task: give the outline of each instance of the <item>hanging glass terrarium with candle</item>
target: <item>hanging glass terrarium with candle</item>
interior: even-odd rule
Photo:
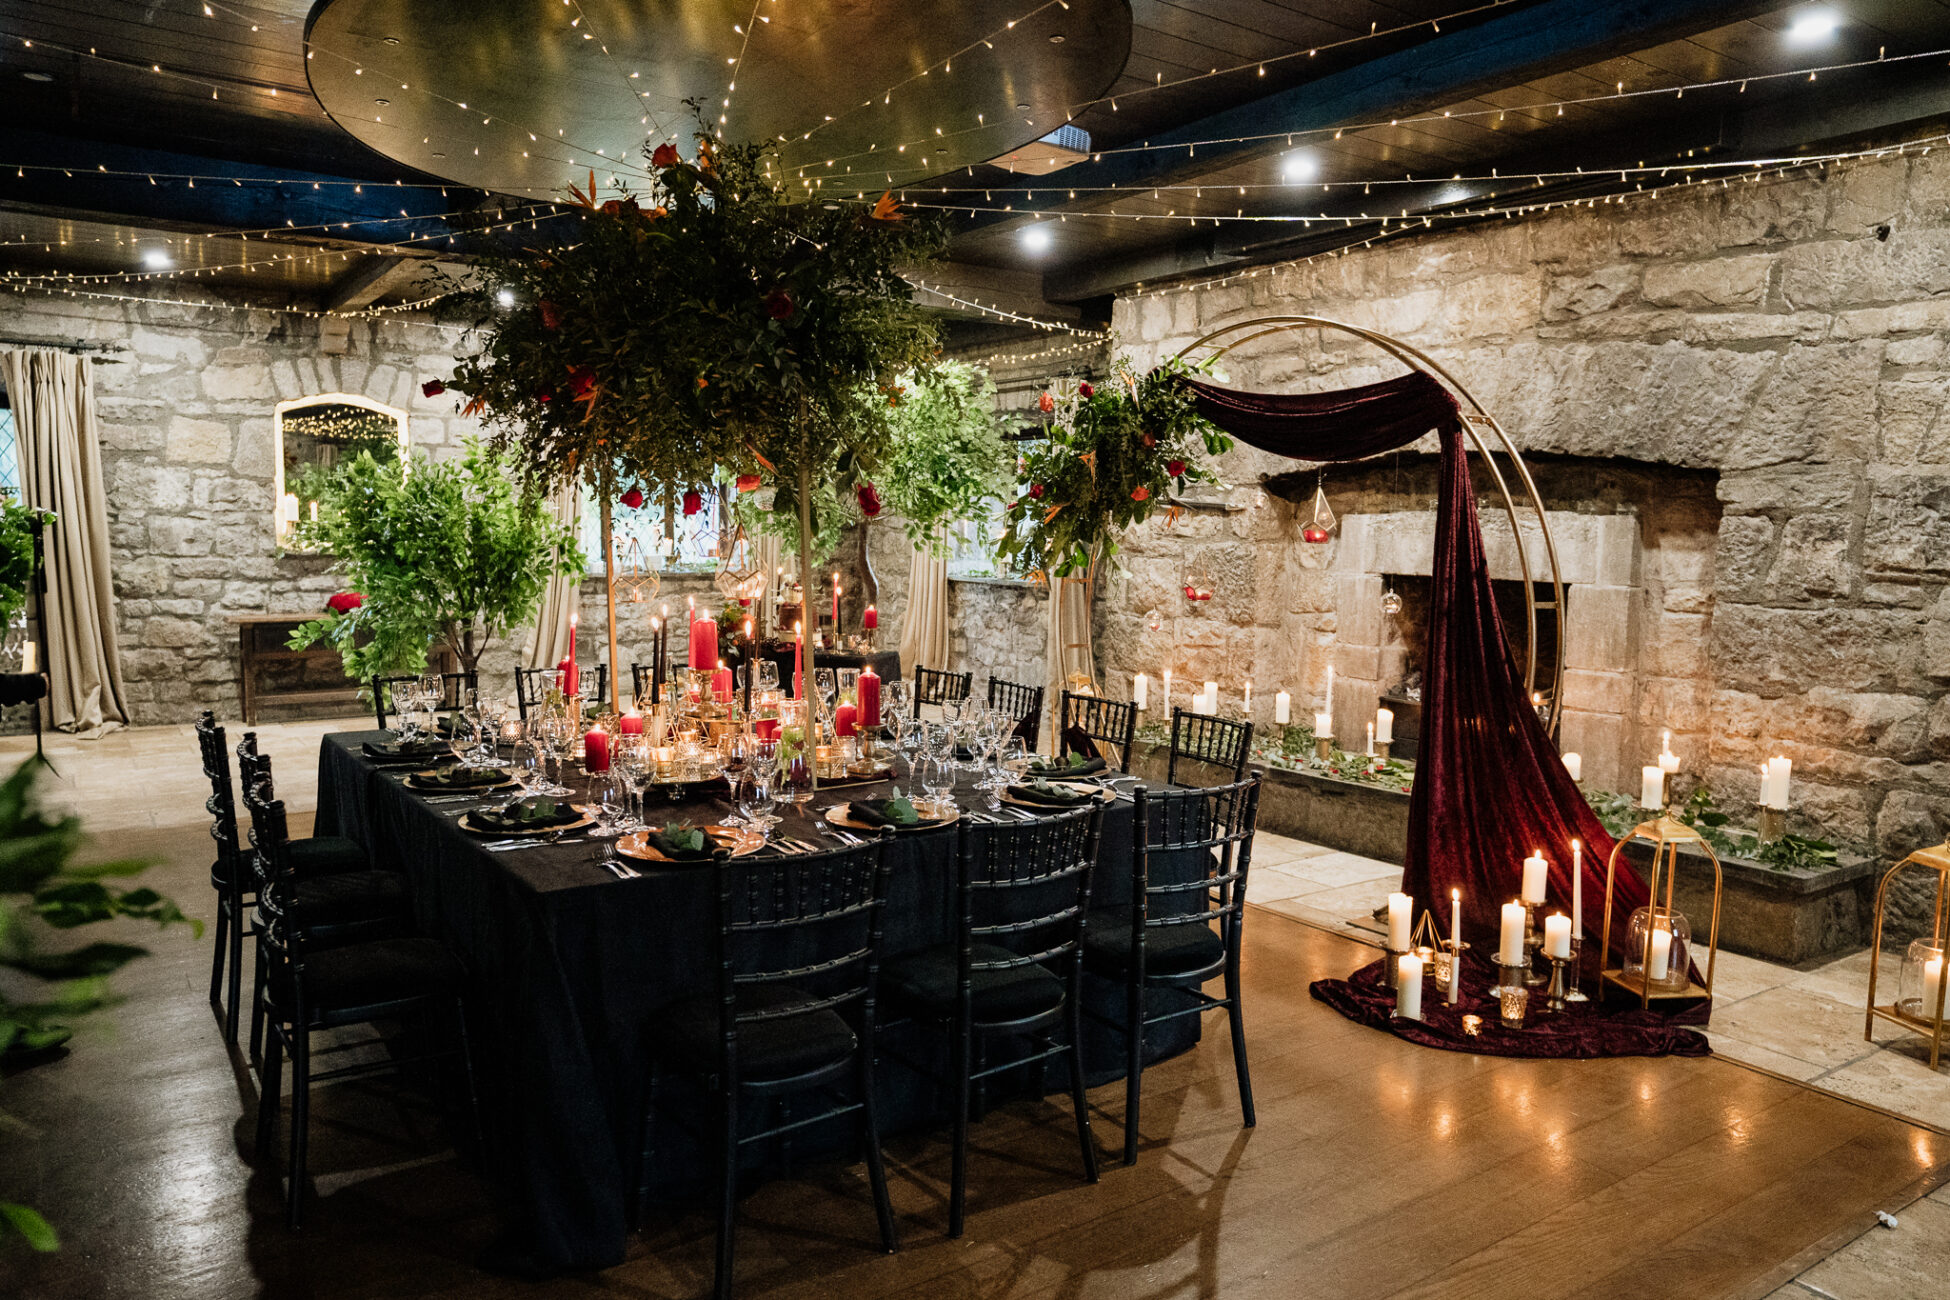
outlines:
[[[1324,471],[1320,471],[1317,477],[1317,486],[1310,517],[1302,530],[1303,541],[1314,544],[1324,544],[1329,541],[1338,523],[1324,492]]]
[[[728,545],[720,546],[720,567],[714,579],[714,586],[726,599],[748,602],[763,594],[766,584],[766,577],[756,558],[756,553],[743,526],[739,523]]]
[[[1207,564],[1202,557],[1193,561],[1187,571],[1183,585],[1183,593],[1188,602],[1196,604],[1210,601],[1214,593],[1214,584]]]
[[[1403,600],[1400,594],[1389,585],[1385,588],[1380,600],[1381,609],[1384,614],[1391,617],[1399,614],[1403,607]]]
[[[641,603],[654,598],[660,588],[660,578],[654,566],[647,562],[643,548],[638,538],[634,534],[625,540],[618,558],[617,575],[617,588],[627,603]]]

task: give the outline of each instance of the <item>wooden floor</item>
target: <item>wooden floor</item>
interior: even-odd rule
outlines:
[[[859,1170],[822,1169],[768,1184],[743,1203],[738,1293],[747,1297],[1376,1297],[1760,1297],[1871,1224],[1875,1208],[1898,1209],[1950,1173],[1950,1137],[1721,1060],[1512,1061],[1427,1051],[1348,1023],[1308,997],[1307,982],[1366,962],[1372,951],[1265,911],[1251,912],[1247,932],[1247,1007],[1260,1125],[1241,1130],[1225,1034],[1147,1076],[1144,1155],[1133,1170],[1109,1162],[1098,1187],[1081,1184],[1066,1107],[1025,1103],[996,1112],[976,1130],[968,1236],[956,1243],[942,1237],[946,1143],[934,1137],[889,1145],[904,1251],[890,1258],[873,1252],[873,1217]],[[0,1101],[39,1136],[0,1129],[0,1200],[25,1200],[47,1211],[67,1240],[57,1257],[0,1251],[0,1295],[40,1298],[695,1296],[709,1291],[710,1239],[701,1218],[658,1222],[609,1273],[536,1285],[485,1276],[471,1266],[496,1224],[491,1193],[449,1155],[431,1117],[382,1081],[342,1085],[321,1094],[312,1157],[322,1192],[301,1237],[283,1230],[275,1175],[251,1165],[252,1082],[222,1049],[203,996],[207,944],[173,933],[122,981],[130,999],[86,1033],[67,1059],[6,1079]],[[161,854],[153,881],[198,911],[207,908],[207,838],[190,828],[105,836],[100,851]],[[1120,1141],[1121,1087],[1093,1093],[1098,1140],[1107,1153]]]

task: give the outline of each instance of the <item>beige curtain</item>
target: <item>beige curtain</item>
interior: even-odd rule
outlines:
[[[110,552],[89,359],[49,349],[0,351],[0,382],[4,382],[13,409],[23,505],[55,512],[58,518],[46,531],[46,606],[43,610],[50,693],[45,705],[51,726],[92,739],[129,722],[122,679],[110,568]]]
[[[903,672],[910,675],[916,666],[947,670],[950,649],[948,563],[945,546],[939,552],[926,546],[915,546],[911,552],[907,601],[899,649]]]
[[[553,667],[566,655],[569,641],[569,620],[578,606],[580,575],[568,576],[558,574],[550,578],[537,617],[534,635],[524,654],[524,666],[531,668]],[[557,520],[573,528],[580,524],[581,496],[578,481],[572,478],[559,485],[550,498],[550,508]]]
[[[1043,731],[1048,753],[1060,753],[1060,723],[1061,695],[1064,690],[1094,689],[1094,657],[1091,633],[1091,581],[1086,578],[1063,578],[1054,580],[1049,590],[1046,651],[1047,677],[1046,702],[1049,721]]]

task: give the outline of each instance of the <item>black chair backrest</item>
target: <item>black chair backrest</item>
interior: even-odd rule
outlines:
[[[956,673],[917,667],[915,671],[914,700],[915,716],[919,717],[920,707],[924,704],[941,705],[966,699],[970,692],[972,683],[972,672]]]
[[[1073,997],[1081,980],[1082,941],[1089,904],[1091,877],[1101,835],[1102,805],[1093,801],[1090,806],[1026,821],[977,826],[965,817],[960,824],[958,848],[958,964],[963,1016],[969,1012],[972,972],[1040,964],[1070,981]],[[977,959],[972,950],[976,943],[991,944],[1011,951],[1012,957]]]
[[[842,1011],[860,1034],[871,1038],[883,913],[890,872],[886,850],[894,834],[886,828],[879,837],[861,844],[805,856],[769,858],[721,859],[714,864],[718,918],[718,995],[720,1010],[720,1066],[725,1079],[735,1079],[739,1035],[742,1028],[763,1021],[788,1020],[828,1009]],[[791,999],[767,995],[790,989]]]
[[[1005,710],[1018,721],[1013,733],[1022,736],[1031,751],[1038,745],[1046,688],[1042,686],[1031,686],[1007,681],[991,676],[988,682],[988,708]]]
[[[1059,745],[1061,752],[1095,752],[1121,770],[1128,772],[1138,713],[1135,704],[1067,691],[1061,694]],[[1103,752],[1104,743],[1116,747],[1114,756]]]
[[[1178,784],[1178,761],[1183,758],[1231,771],[1230,781],[1242,779],[1249,758],[1253,723],[1188,712],[1174,707],[1167,771],[1167,783]]]
[[[545,700],[549,691],[557,688],[556,668],[519,668],[515,669],[516,697],[520,716],[525,722],[531,707]],[[581,670],[584,680],[593,675],[597,698],[608,699],[607,664],[598,664]]]
[[[1134,833],[1132,895],[1134,944],[1143,945],[1147,932],[1238,916],[1244,906],[1262,775],[1256,772],[1246,780],[1203,789],[1151,791],[1140,785],[1134,793]],[[1154,879],[1153,856],[1170,855],[1171,867]],[[1230,944],[1236,932],[1228,928],[1225,934]]]
[[[370,683],[378,729],[387,730],[389,713],[394,711],[391,696],[394,687],[418,682],[420,678],[416,675],[381,676],[374,675]],[[462,706],[467,691],[478,689],[478,677],[476,673],[457,672],[440,674],[441,696],[436,707],[444,711],[458,710]]]
[[[216,723],[213,711],[205,710],[200,715],[196,726],[203,770],[213,789],[205,807],[212,817],[211,836],[216,843],[219,859],[225,868],[234,868],[239,862],[241,844],[229,751],[224,728]]]
[[[250,813],[253,866],[258,880],[257,919],[264,961],[290,969],[296,975],[302,973],[302,927],[292,924],[291,892],[294,882],[289,856],[289,836],[284,803],[274,797],[268,778],[267,760],[267,778],[254,787],[246,786],[246,805]]]
[[[633,700],[635,706],[640,709],[647,707],[650,703],[651,681],[654,665],[648,664],[631,664]]]

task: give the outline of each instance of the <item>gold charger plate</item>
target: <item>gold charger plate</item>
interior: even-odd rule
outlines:
[[[1011,795],[1006,788],[999,795],[1002,802],[1031,810],[1052,813],[1063,812],[1087,805],[1081,803],[1061,806],[1027,800]],[[1048,783],[1052,788],[1069,790],[1098,796],[1101,802],[1108,803],[1116,799],[1115,791],[1077,782],[1053,781]]]
[[[458,825],[468,833],[489,838],[519,838],[571,832],[594,825],[594,818],[585,813],[577,820],[552,826],[527,830],[514,830],[496,827],[483,827],[473,822],[474,812],[470,811],[458,819]]]
[[[853,817],[847,804],[835,804],[825,810],[825,820],[833,825],[845,828],[870,832],[876,832],[881,828]],[[962,815],[958,808],[951,816],[940,819],[925,819],[912,826],[894,826],[896,832],[909,832],[936,829],[954,824]]]
[[[433,794],[467,794],[503,790],[513,787],[517,784],[511,773],[496,783],[457,786],[444,784],[427,784],[424,779],[430,774],[430,770],[410,773],[405,777],[402,783],[406,788],[418,793]]]
[[[758,835],[720,824],[700,827],[716,847],[729,847],[733,858],[747,857],[760,851],[766,842]],[[640,830],[621,837],[617,842],[617,850],[620,855],[644,861],[661,863],[674,861],[648,843],[646,832]],[[708,865],[708,859],[687,859],[679,861],[678,865]]]

